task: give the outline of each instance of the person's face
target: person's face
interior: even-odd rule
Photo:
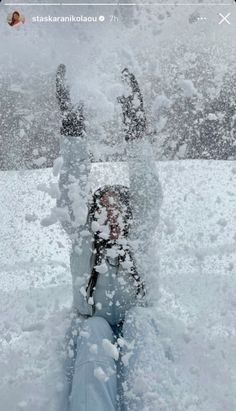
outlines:
[[[104,213],[104,224],[109,226],[109,240],[117,240],[121,233],[122,217],[123,219],[122,212],[122,206],[119,201],[118,196],[114,193],[106,193],[100,198],[99,203],[99,209],[101,213]]]
[[[20,17],[17,13],[13,13],[13,19],[14,23],[18,23],[20,21]]]

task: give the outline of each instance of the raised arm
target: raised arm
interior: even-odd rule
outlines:
[[[85,229],[87,214],[87,179],[90,169],[90,163],[88,157],[83,112],[83,107],[75,108],[71,103],[69,90],[65,80],[66,69],[63,64],[58,67],[56,78],[56,96],[60,109],[62,121],[61,132],[61,142],[60,146],[63,163],[60,174],[59,187],[61,194],[57,204],[62,216],[61,221],[64,228],[73,240]]]
[[[153,149],[151,145],[147,140],[146,134],[146,118],[143,105],[143,100],[138,83],[133,74],[126,68],[123,72],[123,79],[130,92],[127,98],[123,96],[117,100],[122,104],[124,129],[125,133],[125,138],[127,142],[127,153],[129,169],[130,187],[130,196],[133,215],[133,222],[130,236],[132,240],[137,241],[137,248],[144,253],[149,245],[159,221],[159,215],[162,202],[162,192],[161,185],[159,181],[157,168],[153,153]]]

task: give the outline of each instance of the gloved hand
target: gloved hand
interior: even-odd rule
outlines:
[[[56,77],[56,96],[62,116],[62,125],[60,131],[61,135],[68,136],[83,136],[85,130],[83,110],[83,106],[82,105],[77,108],[73,107],[70,97],[70,91],[68,85],[66,85],[66,67],[63,63],[58,66]]]
[[[130,73],[126,67],[122,72],[122,78],[125,83],[130,89],[130,93],[127,97],[123,96],[117,98],[122,107],[123,117],[123,121],[126,141],[142,138],[145,132],[146,128],[146,118],[143,105],[143,98],[137,81],[134,74]]]

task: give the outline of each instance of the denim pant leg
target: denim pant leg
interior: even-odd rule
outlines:
[[[117,411],[116,403],[117,399],[117,385],[116,364],[109,351],[104,348],[103,340],[105,339],[114,344],[114,335],[110,326],[104,318],[98,317],[93,317],[85,319],[77,340],[77,353],[75,361],[69,411]]]
[[[82,316],[80,318],[76,313],[72,318],[71,323],[69,327],[66,332],[63,344],[63,348],[64,356],[62,372],[63,377],[63,388],[58,401],[60,404],[57,411],[69,411],[69,397],[71,393],[75,362],[77,349],[77,339],[81,328],[85,320]]]
[[[122,350],[122,356],[124,379],[124,409],[128,411],[155,411],[160,408],[156,406],[156,395],[157,395],[154,376],[158,373],[158,350],[156,351],[158,340],[158,331],[156,322],[152,315],[152,309],[144,307],[135,307],[128,311],[126,315],[123,327],[123,333],[125,344]]]

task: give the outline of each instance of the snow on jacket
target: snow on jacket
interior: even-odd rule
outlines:
[[[61,196],[57,203],[63,226],[72,240],[72,249],[70,260],[73,288],[73,306],[82,315],[96,315],[104,317],[111,325],[115,324],[124,319],[125,312],[131,307],[140,303],[137,297],[133,279],[126,268],[121,266],[116,267],[116,261],[112,260],[112,256],[108,256],[108,261],[100,270],[94,295],[95,309],[94,313],[91,303],[87,301],[86,288],[94,263],[94,256],[92,243],[93,235],[87,223],[88,179],[90,171],[90,162],[88,158],[86,138],[76,137],[61,137],[61,154],[63,158],[63,164],[60,175],[59,185]],[[147,268],[146,253],[152,241],[152,237],[159,220],[159,212],[162,201],[162,192],[151,145],[144,140],[127,142],[127,152],[130,187],[130,197],[133,219],[128,238],[129,243],[136,262],[139,275],[142,279]]]

